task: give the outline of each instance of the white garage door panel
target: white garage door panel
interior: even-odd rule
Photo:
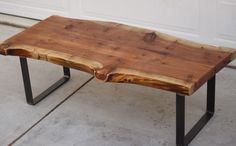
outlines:
[[[0,0],[3,2],[15,4],[21,5],[34,7],[37,8],[37,7],[42,8],[54,10],[58,10],[60,11],[65,10],[67,3],[67,1],[65,0],[56,1],[54,0],[17,0],[19,1],[13,0]]]
[[[43,19],[53,14],[64,15],[64,16],[68,15],[68,9],[69,9],[67,0],[54,1],[50,0],[0,0],[0,12],[1,12],[28,17],[40,19]]]
[[[197,27],[199,15],[199,7],[198,0],[174,0],[170,1],[166,0],[149,0],[148,2],[145,0],[128,0],[130,1],[124,0],[101,0],[97,1],[91,0],[82,0],[83,15],[92,16],[98,16],[107,18],[124,20],[128,22],[145,23],[151,26],[158,26],[163,28],[194,33]],[[186,8],[188,8],[188,12],[186,14]]]
[[[82,0],[83,15],[89,15],[93,16],[95,15],[99,15],[103,17],[116,18],[124,19],[132,21],[137,21],[154,22],[155,20],[155,15],[152,15],[156,13],[155,0],[149,0],[149,4],[145,4],[145,0],[138,0],[140,1],[135,0],[131,0],[127,1],[123,0],[116,1],[118,0],[101,0],[97,1],[91,0]]]
[[[174,0],[170,1],[166,0],[157,0],[156,7],[156,22],[161,25],[161,27],[169,29],[185,31],[185,32],[189,32],[193,33],[197,31],[197,28],[199,20],[199,1],[197,0]]]
[[[219,0],[218,7],[219,13],[217,26],[218,28],[217,35],[219,39],[231,41],[236,41],[236,1],[229,1],[224,0],[220,1]]]
[[[236,48],[236,0],[59,0],[0,0],[0,12],[8,13],[18,15],[34,18],[43,19],[53,14],[86,19],[99,19],[120,22],[141,26],[154,29],[192,40],[210,44]]]

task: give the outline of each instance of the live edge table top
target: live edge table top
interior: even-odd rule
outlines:
[[[227,48],[223,48],[205,45],[183,40],[154,31],[125,25],[116,23],[86,20],[73,19],[56,16],[52,16],[16,35],[7,40],[0,45],[0,54],[19,56],[48,61],[57,64],[81,70],[92,74],[97,78],[109,82],[118,82],[139,84],[166,90],[186,95],[191,95],[202,85],[230,62],[236,56],[236,50]]]

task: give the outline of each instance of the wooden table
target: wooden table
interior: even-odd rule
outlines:
[[[181,39],[151,30],[134,27],[116,23],[85,20],[70,19],[57,16],[52,16],[8,39],[0,45],[0,54],[9,55],[20,56],[21,66],[27,101],[30,104],[36,104],[45,97],[64,83],[69,80],[70,76],[69,68],[73,68],[87,72],[94,75],[98,79],[107,82],[129,83],[138,84],[174,92],[176,93],[176,144],[179,146],[188,145],[195,136],[214,114],[215,92],[215,74],[236,57],[236,50],[227,48],[223,48],[200,44]],[[52,62],[63,66],[64,76],[57,82],[37,97],[33,99],[26,57],[30,58]],[[186,136],[184,131],[185,123],[185,95],[191,95],[206,82],[208,83],[207,94],[207,107],[206,112],[203,116]]]

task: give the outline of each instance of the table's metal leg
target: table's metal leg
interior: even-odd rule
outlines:
[[[62,85],[70,79],[70,69],[66,67],[63,67],[64,76],[59,80],[52,85],[47,89],[40,94],[34,98],[33,99],[33,95],[31,85],[29,73],[28,67],[27,60],[26,58],[20,57],[20,61],[22,73],[24,86],[26,98],[28,104],[33,105],[37,104],[39,102],[51,93]]]
[[[184,146],[184,142],[185,130],[185,97],[177,94],[176,97],[176,145],[179,146]]]
[[[215,100],[215,76],[208,81],[207,86],[207,103],[206,112],[200,119],[186,135],[185,137],[185,96],[182,95],[176,94],[176,145],[179,146],[187,146],[200,131],[207,123],[211,118],[214,114]]]

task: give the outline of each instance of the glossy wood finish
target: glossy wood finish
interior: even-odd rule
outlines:
[[[236,50],[205,45],[200,44],[176,38],[165,34],[150,30],[125,25],[116,23],[85,20],[70,19],[57,16],[52,16],[5,41],[0,46],[0,54],[20,56],[49,61],[53,63],[85,71],[92,74],[97,78],[106,82],[133,83],[162,89],[175,92],[186,95],[191,95],[203,84],[217,73],[221,69],[236,57]]]

